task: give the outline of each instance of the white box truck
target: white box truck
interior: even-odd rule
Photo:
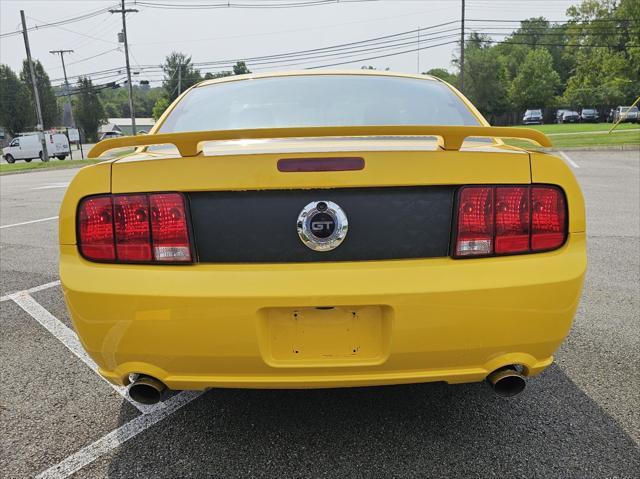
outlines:
[[[39,158],[42,160],[42,148],[38,134],[28,134],[14,138],[7,147],[2,149],[2,155],[8,163],[13,163],[17,160],[23,160],[29,163],[32,159]],[[46,133],[45,131],[44,136],[47,143],[47,150],[50,157],[55,157],[63,161],[70,153],[70,148],[66,135],[59,133]]]

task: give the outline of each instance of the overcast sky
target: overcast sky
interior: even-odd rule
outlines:
[[[460,20],[460,0],[388,0],[330,4],[300,8],[272,9],[231,8],[198,10],[186,9],[160,9],[138,4],[134,6],[132,0],[127,3],[140,11],[127,15],[127,23],[131,61],[138,80],[147,80],[158,86],[163,74],[138,65],[160,65],[167,54],[175,50],[191,55],[194,62],[236,59],[318,48],[363,40]],[[74,53],[66,57],[68,75],[73,76],[124,66],[124,54],[116,39],[122,25],[120,15],[105,13],[92,18],[56,27],[36,30],[29,33],[32,55],[42,62],[55,84],[63,76],[59,57],[48,52],[55,49],[74,49]],[[77,16],[114,5],[117,1],[0,0],[0,24],[1,34],[20,30],[20,9],[24,9],[29,27]],[[540,16],[559,21],[564,20],[567,7],[579,2],[563,0],[466,0],[466,18],[473,20],[517,20]],[[456,44],[448,44],[405,54],[372,60],[359,60],[338,68],[359,68],[365,64],[397,71],[412,72],[423,71],[436,67],[449,68]],[[21,34],[0,39],[0,61],[18,70],[26,53]],[[440,38],[425,40],[420,46],[456,40],[452,29],[460,25],[453,24],[430,29]],[[331,62],[323,58],[299,65],[262,66],[261,69],[299,69]],[[466,25],[471,29],[480,28],[488,32],[495,32],[505,24],[469,21]],[[213,4],[221,0],[146,0],[153,3],[188,4]],[[287,0],[235,0],[240,2],[257,4],[292,1]],[[107,78],[95,77],[97,83],[121,79],[117,74]],[[248,62],[248,67],[256,72],[261,70]],[[363,53],[361,59],[376,53]],[[430,30],[423,33],[425,39]]]

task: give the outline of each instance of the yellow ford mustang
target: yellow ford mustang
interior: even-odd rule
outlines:
[[[130,395],[147,404],[159,400],[164,389],[249,388],[320,388],[443,381],[457,383],[487,380],[504,396],[522,391],[525,377],[538,374],[553,362],[553,353],[569,331],[579,298],[586,266],[584,200],[572,172],[557,156],[507,146],[499,138],[522,138],[550,147],[548,137],[531,129],[490,127],[472,104],[450,85],[432,77],[370,72],[295,72],[234,77],[196,84],[173,103],[149,135],[105,140],[93,147],[92,156],[120,147],[138,147],[131,155],[82,169],[68,188],[60,213],[61,280],[71,317],[84,347],[109,381],[130,386]]]

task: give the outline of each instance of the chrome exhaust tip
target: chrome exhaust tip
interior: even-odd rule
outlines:
[[[161,400],[163,395],[167,388],[162,382],[150,376],[138,375],[138,377],[133,381],[129,387],[128,392],[131,398],[135,401],[143,404],[152,405],[157,403]]]
[[[504,397],[512,397],[521,393],[526,388],[526,381],[519,371],[512,367],[505,367],[492,372],[492,373],[487,376],[487,380],[497,395]]]

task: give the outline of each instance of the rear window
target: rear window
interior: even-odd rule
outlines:
[[[480,125],[479,121],[452,90],[444,84],[434,80],[393,77],[354,75],[337,75],[307,76],[302,75],[242,80],[203,86],[192,89],[173,109],[159,129],[160,133],[213,130],[321,126],[414,125]]]

